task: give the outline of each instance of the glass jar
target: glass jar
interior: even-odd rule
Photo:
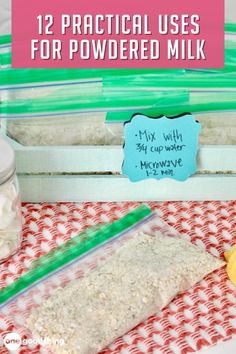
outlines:
[[[21,207],[19,188],[16,172],[15,157],[14,152],[11,145],[0,137],[0,263],[6,260],[15,253],[20,248],[22,239],[22,230]]]

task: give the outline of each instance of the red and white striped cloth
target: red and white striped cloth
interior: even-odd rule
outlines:
[[[179,296],[158,316],[154,316],[114,342],[110,347],[104,350],[103,354],[119,353],[124,354],[158,353],[167,354],[182,354],[195,352],[205,346],[211,346],[222,340],[230,339],[236,332],[236,289],[227,278],[226,271],[221,269],[208,277],[192,289]],[[69,203],[47,204],[23,204],[24,227],[23,244],[21,250],[8,261],[0,266],[0,288],[5,287],[29,269],[31,263],[41,256],[62,244],[88,227],[101,223],[114,221],[140,205],[140,203],[123,202],[125,203],[85,203],[77,204]],[[223,251],[236,243],[236,202],[178,202],[148,203],[170,226],[174,226],[186,238],[216,256],[223,257]],[[21,333],[21,329],[16,327],[7,317],[0,314],[0,354],[9,353],[3,344],[3,338],[9,332],[16,332]],[[35,354],[44,353],[43,349],[38,346],[22,346],[17,353],[24,354]]]

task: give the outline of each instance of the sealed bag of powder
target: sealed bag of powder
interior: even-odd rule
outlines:
[[[24,302],[25,325],[31,332],[32,336],[41,340],[49,338],[49,348],[53,353],[64,354],[92,354],[98,352],[150,316],[162,310],[175,296],[193,286],[207,275],[223,266],[224,262],[214,257],[185,240],[181,238],[175,230],[171,230],[160,218],[147,207],[143,206],[112,224],[90,230],[61,248],[38,261],[30,276],[25,275],[24,284],[28,283],[28,289],[22,294],[18,294],[14,286],[0,293],[0,301],[3,300],[2,309],[4,313],[11,314],[16,317],[17,304]],[[62,338],[64,343],[58,342],[58,338]],[[40,269],[38,276],[34,276],[38,269]],[[36,296],[37,302],[32,301]]]

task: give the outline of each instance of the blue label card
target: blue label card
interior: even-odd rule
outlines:
[[[200,132],[201,126],[192,115],[188,114],[175,118],[168,118],[164,116],[160,118],[151,118],[137,113],[130,121],[125,123],[125,133],[124,156],[124,160],[122,168],[122,173],[127,176],[133,182],[151,178],[157,179],[170,178],[180,181],[184,181],[196,172],[196,159],[198,148],[198,137]]]

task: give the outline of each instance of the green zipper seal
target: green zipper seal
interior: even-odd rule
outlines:
[[[236,79],[223,74],[216,77],[208,74],[206,69],[201,72],[192,70],[191,72],[186,70],[173,70],[169,69],[164,70],[156,69],[23,69],[3,68],[1,71],[1,77],[0,86],[7,86],[26,84],[47,83],[52,84],[59,81],[61,83],[71,81],[102,81],[107,82],[111,88],[115,86],[119,80],[122,86],[122,80],[125,79],[127,84],[127,79],[139,80],[147,76],[151,83],[155,78],[155,84],[157,87],[174,88],[186,87],[190,88],[201,87],[215,88],[216,84],[220,87],[230,87],[229,85],[236,87]],[[143,87],[147,86],[147,82],[143,83]]]
[[[3,66],[11,65],[12,60],[11,56],[11,52],[8,52],[0,54],[0,65]]]
[[[141,90],[134,92],[117,90],[118,91],[113,92],[104,88],[102,95],[94,95],[90,92],[83,95],[73,93],[73,96],[69,92],[63,96],[61,95],[59,100],[56,92],[54,96],[49,96],[45,98],[24,100],[4,101],[1,102],[0,110],[0,114],[5,115],[16,115],[21,114],[26,115],[28,114],[64,112],[63,113],[74,111],[104,111],[117,110],[121,111],[128,110],[131,106],[134,110],[135,107],[142,109],[158,105],[159,106],[167,105],[178,104],[184,99],[184,103],[186,100],[186,92],[181,90],[176,91],[172,90],[171,92],[159,90],[149,91],[145,91]]]
[[[27,119],[27,115],[30,114],[29,118],[33,118],[38,116],[54,114],[54,115],[62,113],[67,114],[72,113],[77,114],[81,112],[89,113],[90,112],[109,112],[108,116],[112,115],[116,117],[116,120],[124,120],[119,118],[126,112],[141,113],[147,113],[155,116],[164,114],[169,116],[191,112],[195,113],[202,112],[225,111],[236,111],[236,93],[229,92],[228,97],[219,95],[218,102],[213,96],[212,101],[209,96],[209,102],[205,103],[190,103],[185,100],[186,95],[179,96],[180,100],[178,100],[178,96],[170,96],[169,99],[162,96],[156,97],[154,95],[146,96],[135,93],[133,98],[128,90],[124,98],[116,95],[117,99],[104,97],[81,101],[77,97],[77,100],[68,100],[68,102],[59,101],[47,102],[35,102],[31,105],[23,104],[23,102],[16,101],[11,105],[5,102],[2,102],[0,108],[0,114],[2,114],[2,118],[13,119]],[[23,116],[16,117],[18,114]],[[53,116],[51,118],[53,121]]]
[[[134,69],[133,68],[129,69],[81,69],[82,68],[74,69],[59,69],[55,68],[49,69],[40,68],[36,69],[23,69],[7,68],[1,70],[1,79],[0,86],[23,84],[36,83],[52,82],[74,80],[83,80],[102,79],[108,76],[117,76],[145,74],[156,74],[158,75],[165,74],[176,75],[181,74],[185,71],[182,69],[152,69],[148,68]]]
[[[226,23],[225,26],[225,32],[236,33],[236,23]]]
[[[12,35],[8,34],[6,35],[0,36],[0,45],[11,44],[12,40]]]
[[[37,262],[33,263],[33,269],[24,274],[17,280],[0,291],[0,305],[9,300],[30,286],[46,276],[64,266],[79,257],[110,240],[114,237],[123,232],[151,214],[152,214],[152,210],[148,206],[142,205],[119,220],[105,226],[98,227],[98,229],[90,228],[50,253],[41,257]]]
[[[116,112],[108,112],[106,116],[106,122],[108,123],[115,122],[120,123],[124,122],[129,121],[134,114],[143,114],[155,118],[157,118],[164,115],[170,118],[177,116],[181,114],[185,114],[190,113],[195,114],[205,112],[203,113],[211,112],[236,111],[236,97],[234,102],[218,102],[202,104],[187,104],[170,107],[164,107],[144,109],[134,111]]]
[[[87,229],[83,232],[59,247],[47,254],[39,258],[32,263],[30,269],[34,269],[38,267],[49,263],[50,261],[50,267],[52,263],[52,262],[57,263],[59,259],[60,260],[65,257],[65,256],[69,251],[69,255],[73,252],[73,248],[76,247],[80,246],[81,243],[86,241],[91,241],[91,239],[94,235],[95,232],[100,231],[105,227],[105,224],[97,225]],[[110,225],[112,224],[106,224],[106,226]]]

